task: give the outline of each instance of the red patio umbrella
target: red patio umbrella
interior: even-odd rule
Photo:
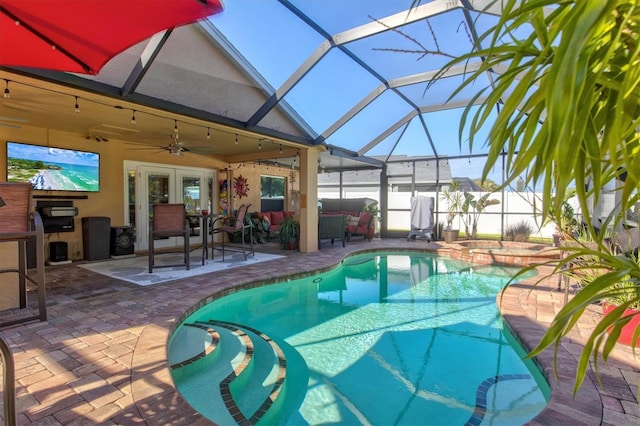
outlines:
[[[222,0],[0,0],[0,65],[40,68],[90,74],[97,74],[103,65],[120,52],[160,31],[193,22],[199,19],[221,12],[223,8]]]

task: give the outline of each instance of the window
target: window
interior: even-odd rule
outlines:
[[[283,177],[261,176],[261,198],[284,198],[285,194],[285,178]]]
[[[284,210],[284,205],[286,182],[284,177],[261,176],[261,211],[280,211]]]

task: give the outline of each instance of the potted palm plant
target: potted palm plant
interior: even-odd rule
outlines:
[[[459,234],[459,229],[453,229],[453,220],[455,219],[456,215],[460,213],[464,200],[463,193],[459,189],[459,182],[454,180],[447,189],[443,191],[441,197],[447,204],[447,224],[443,232],[445,242],[450,243],[457,241]]]
[[[617,342],[626,345],[631,345],[636,346],[640,344],[640,282],[634,279],[629,276],[614,285],[611,289],[611,294],[602,301],[603,313],[606,319],[610,314],[614,321],[624,322],[619,331]],[[616,333],[615,327],[611,326],[606,329],[609,334]]]
[[[459,135],[473,147],[481,134],[489,145],[489,154],[483,170],[483,179],[487,178],[492,168],[505,164],[505,186],[523,178],[526,184],[539,184],[543,193],[541,217],[555,216],[557,223],[562,223],[563,201],[572,187],[589,188],[576,193],[582,211],[588,211],[589,199],[600,199],[607,184],[613,184],[620,193],[619,210],[626,211],[639,200],[640,174],[640,156],[632,154],[637,146],[640,111],[640,58],[636,55],[640,48],[640,11],[636,0],[541,0],[533,2],[506,0],[499,3],[502,12],[496,24],[477,38],[474,50],[451,61],[443,67],[435,78],[444,77],[452,67],[473,63],[479,66],[468,73],[451,98],[473,86],[482,88],[465,109]],[[595,239],[593,246],[577,245],[563,248],[565,255],[554,270],[556,274],[574,267],[573,262],[586,256],[596,256],[605,267],[601,276],[591,281],[555,315],[553,322],[531,355],[535,356],[550,346],[559,344],[590,305],[606,298],[624,278],[640,281],[640,264],[609,252],[602,233],[597,233],[589,215],[585,215],[585,224]],[[585,378],[590,359],[607,358],[614,346],[613,339],[626,323],[623,309],[616,309],[597,323],[589,337],[580,356],[574,390],[578,389]],[[614,212],[602,224],[615,229],[622,219]],[[491,84],[486,84],[486,73],[492,74]],[[512,35],[525,33],[529,35],[521,39]],[[497,105],[501,106],[498,113],[493,115]]]
[[[604,316],[601,326],[619,343],[630,345],[640,343],[640,285],[640,281],[629,274],[611,281],[614,283],[610,285],[606,282],[611,279],[611,266],[606,259],[601,259],[597,254],[574,261],[574,267],[566,272],[569,278],[579,283],[580,287],[599,286],[606,286],[608,291],[601,293],[602,298],[601,303]],[[638,265],[638,256],[630,252],[627,256],[619,256],[622,263],[632,268],[634,263]],[[618,330],[613,326],[616,322],[623,325]],[[634,336],[635,330],[638,330],[638,335]]]
[[[464,194],[464,200],[462,204],[462,211],[464,212],[465,216],[463,220],[465,224],[465,233],[469,239],[477,239],[477,232],[479,217],[486,207],[500,203],[500,201],[494,198],[489,198],[492,193],[487,193],[476,199],[474,195],[466,192]],[[469,225],[471,225],[471,232],[469,229]]]
[[[300,225],[298,221],[293,218],[295,217],[289,216],[284,219],[280,224],[279,239],[281,248],[289,250],[293,250],[297,249],[299,245],[300,231]]]

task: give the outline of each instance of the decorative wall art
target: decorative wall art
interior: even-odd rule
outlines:
[[[246,178],[241,175],[240,175],[236,177],[235,177],[233,182],[235,195],[236,193],[239,198],[245,197],[247,196],[249,189],[248,183]]]

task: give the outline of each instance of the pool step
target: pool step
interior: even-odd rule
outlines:
[[[189,397],[195,408],[209,418],[220,424],[228,423],[229,419],[238,424],[255,424],[264,418],[273,418],[276,411],[287,405],[284,401],[285,378],[287,361],[280,345],[258,330],[232,323],[217,321],[184,324],[173,339],[170,361],[174,378],[182,393],[191,393],[195,398]],[[301,398],[294,393],[288,399],[296,401]],[[295,386],[301,391],[305,386]]]
[[[232,424],[237,422],[228,410],[226,402],[220,390],[220,385],[230,373],[244,362],[246,358],[248,338],[224,327],[213,327],[209,325],[197,324],[184,324],[172,340],[171,345],[170,366],[174,382],[193,407],[208,418],[213,419],[219,424]],[[196,337],[199,333],[202,337],[204,333],[217,337],[214,344],[203,354],[197,350],[203,345]],[[193,349],[182,347],[176,350],[176,344],[188,345],[195,344]],[[178,357],[172,354],[177,351],[181,355]]]
[[[228,411],[233,411],[236,406],[244,418],[238,417],[239,422],[248,420],[252,424],[257,423],[271,407],[282,391],[285,379],[286,365],[284,354],[279,345],[268,336],[258,330],[245,326],[228,322],[214,321],[207,321],[207,325],[217,327],[226,327],[246,334],[250,340],[247,344],[247,355],[243,364],[238,366],[221,384],[220,390],[223,395],[230,395],[232,400],[228,401]]]
[[[168,361],[172,369],[186,365],[196,361],[212,353],[218,345],[220,336],[217,331],[209,327],[196,326],[192,324],[186,324],[177,331],[172,338],[172,351],[169,352]]]

